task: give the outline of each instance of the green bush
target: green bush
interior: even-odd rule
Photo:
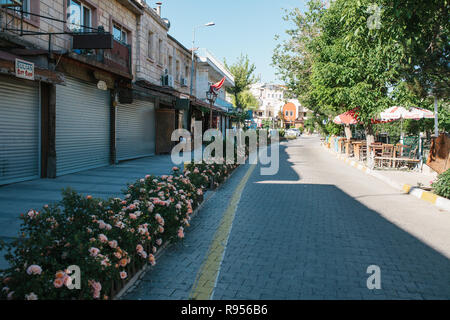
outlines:
[[[437,177],[439,178],[432,185],[432,186],[434,193],[440,196],[450,199],[450,169],[449,169]]]

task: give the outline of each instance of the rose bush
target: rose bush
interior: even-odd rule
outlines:
[[[158,177],[149,175],[128,186],[124,191],[124,197],[105,200],[83,196],[69,189],[65,190],[61,201],[52,205],[47,205],[40,211],[30,210],[27,214],[20,216],[22,220],[20,238],[9,244],[1,244],[7,251],[6,258],[10,265],[9,269],[0,272],[0,299],[34,300],[39,299],[110,299],[133,274],[146,263],[155,264],[155,254],[165,242],[173,242],[184,238],[186,229],[189,225],[192,213],[203,199],[203,194],[212,180],[218,186],[237,165],[204,164],[188,164],[182,174],[176,166],[172,175]],[[69,290],[70,276],[67,267],[77,265],[81,271],[81,290]]]
[[[440,196],[450,199],[450,169],[446,170],[446,171],[439,175],[437,180],[433,183],[432,182],[432,186],[434,193]]]

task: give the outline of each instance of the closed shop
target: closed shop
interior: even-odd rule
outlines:
[[[63,175],[89,169],[106,166],[110,163],[110,98],[109,91],[99,90],[96,85],[71,78],[66,78],[66,86],[58,85],[56,89],[56,140],[57,176]]]
[[[134,100],[133,104],[122,104],[117,106],[116,121],[116,145],[117,161],[133,159],[141,157],[150,156],[155,154],[155,141],[156,137],[155,126],[155,107],[153,103],[145,101]]]
[[[0,79],[0,185],[39,178],[40,174],[40,121],[39,84],[36,82],[20,80],[2,76]]]

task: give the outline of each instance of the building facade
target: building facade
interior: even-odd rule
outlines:
[[[287,88],[285,86],[281,85],[262,83],[257,83],[251,86],[250,91],[259,102],[259,106],[254,110],[253,115],[254,120],[258,127],[262,127],[263,123],[269,121],[274,125],[277,123],[285,128],[303,126],[303,122],[307,119],[307,115],[309,114],[309,110],[301,105],[297,99],[288,99],[286,93]]]
[[[190,128],[190,121],[193,110],[197,107],[203,110],[201,117],[206,119],[210,105],[202,99],[189,95],[191,51],[168,34],[170,22],[161,16],[161,7],[151,8],[143,0],[24,0],[22,9],[14,5],[14,1],[1,0],[0,18],[0,185],[39,178],[51,178],[122,161],[171,151],[171,134],[174,128]]]
[[[226,89],[234,86],[234,78],[224,65],[211,53],[205,49],[199,49],[196,71],[196,80],[195,93],[196,97],[208,104],[207,93],[210,89],[210,86],[221,81],[224,77],[225,80],[222,88],[217,93],[217,97],[214,103],[214,107],[211,111],[210,118],[206,120],[203,126],[205,128],[217,128],[223,132],[227,129],[231,128],[231,123],[227,113],[233,109],[230,96],[227,96]]]

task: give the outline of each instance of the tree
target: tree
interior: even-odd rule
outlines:
[[[295,10],[287,15],[285,19],[293,22],[295,27],[287,32],[289,39],[275,49],[273,60],[283,78],[292,92],[297,93],[302,103],[315,112],[318,117],[325,116],[329,119],[340,113],[357,108],[360,120],[366,132],[368,143],[373,140],[373,127],[371,119],[377,116],[380,111],[395,104],[417,105],[431,109],[430,94],[437,95],[443,99],[448,97],[449,43],[448,39],[449,29],[448,0],[433,0],[427,1],[409,0],[336,0],[331,2],[328,9],[321,1],[311,0],[305,13]],[[445,121],[440,120],[440,124],[445,125]],[[439,107],[445,113],[445,108]]]
[[[277,45],[272,58],[272,65],[276,67],[278,76],[286,85],[288,89],[287,96],[293,97],[297,98],[302,105],[318,114],[325,115],[315,100],[311,95],[311,79],[312,67],[315,61],[316,53],[312,48],[313,39],[317,37],[320,31],[319,24],[320,19],[325,11],[325,5],[319,0],[312,0],[307,3],[308,10],[303,14],[298,8],[290,12],[286,10],[286,14],[282,19],[293,24],[292,28],[286,31],[288,39]],[[281,37],[276,36],[276,41]]]
[[[231,88],[227,89],[228,93],[232,94],[234,98],[235,107],[239,108],[244,109],[254,103],[246,92],[252,84],[256,83],[259,79],[253,74],[256,68],[254,64],[250,64],[248,56],[241,54],[241,55],[234,64],[230,65],[227,64],[226,59],[224,62],[226,68],[230,71],[234,78],[235,86]]]
[[[260,105],[259,101],[258,100],[249,90],[246,90],[239,93],[238,92],[238,97],[237,101],[235,95],[232,96],[232,100],[233,104],[237,106],[239,102],[242,108],[242,109],[257,110]]]
[[[449,0],[429,0],[425,1],[417,0],[384,0],[379,2],[384,11],[382,25],[379,32],[383,37],[395,39],[400,45],[403,53],[401,57],[402,70],[402,76],[420,97],[424,98],[431,95],[443,99],[448,98],[450,93],[450,84],[449,80],[450,70],[449,56],[450,52],[450,29]]]

